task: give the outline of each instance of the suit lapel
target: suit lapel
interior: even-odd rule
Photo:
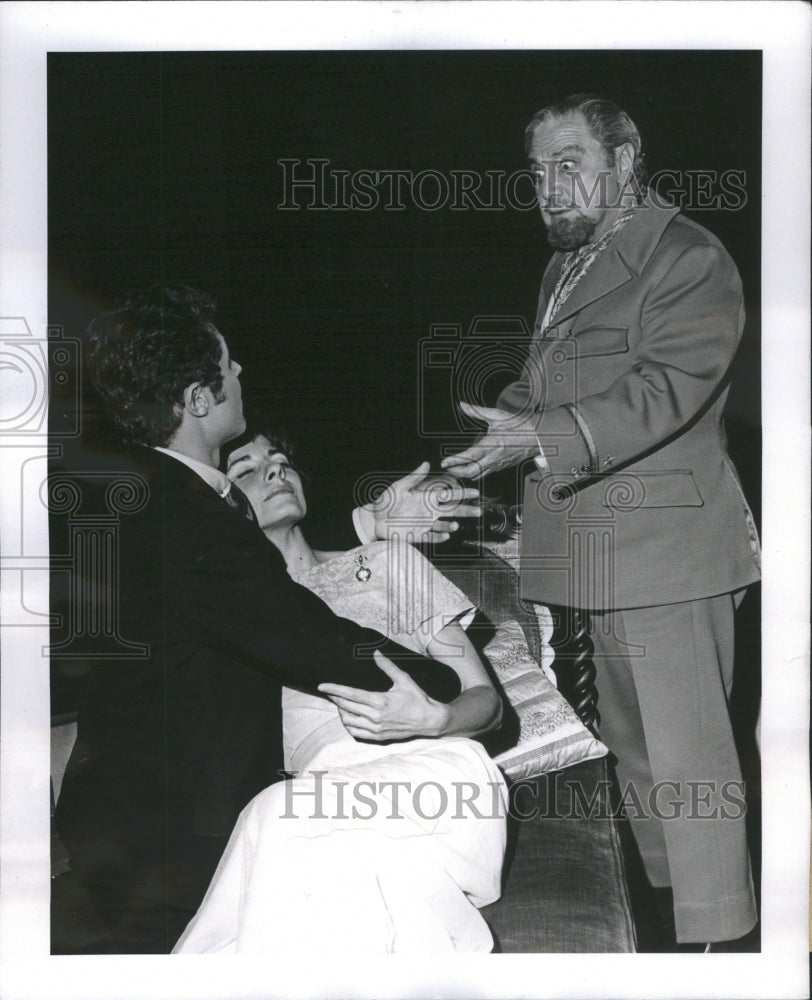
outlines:
[[[543,321],[550,298],[554,291],[555,285],[560,274],[563,257],[562,253],[555,253],[547,267],[543,276],[539,296],[534,331],[534,335],[540,336]]]
[[[558,325],[570,316],[578,312],[596,300],[613,291],[628,281],[634,275],[629,270],[615,247],[609,245],[597,258],[555,314],[554,323]]]

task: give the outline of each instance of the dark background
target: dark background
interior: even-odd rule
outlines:
[[[757,521],[760,513],[760,238],[761,52],[341,51],[336,52],[50,54],[48,59],[49,247],[49,323],[55,339],[80,340],[89,321],[125,292],[156,282],[183,282],[209,291],[220,302],[219,327],[242,366],[245,400],[271,412],[292,433],[309,474],[309,538],[322,546],[347,529],[356,486],[371,472],[376,482],[392,478],[471,439],[472,425],[461,427],[454,402],[461,396],[489,404],[514,373],[524,341],[506,338],[492,320],[469,382],[444,364],[424,365],[421,345],[441,323],[467,331],[475,317],[519,317],[532,326],[540,280],[551,253],[537,211],[421,210],[406,193],[404,210],[280,211],[286,196],[279,159],[328,159],[330,170],[501,171],[505,178],[524,168],[523,129],[536,109],[571,92],[597,91],[626,109],[640,129],[650,171],[743,172],[746,202],[736,210],[686,210],[723,240],[743,278],[748,320],[734,368],[726,420],[731,450]],[[758,588],[752,588],[740,610],[737,635],[737,677],[732,707],[749,794],[754,863],[758,877],[759,765],[752,730],[760,691]],[[51,355],[52,392],[50,414],[55,466],[94,464],[94,409],[77,407],[78,381],[55,342]],[[65,518],[51,517],[52,551],[64,546]],[[510,474],[487,487],[511,501],[515,485]],[[70,435],[79,424],[89,432],[83,440]]]
[[[392,169],[502,171],[505,178],[524,168],[523,129],[534,110],[567,93],[594,90],[620,103],[639,125],[650,170],[743,171],[747,201],[738,211],[689,211],[718,235],[736,260],[744,282],[749,321],[734,372],[728,423],[732,450],[754,508],[759,498],[759,345],[761,52],[340,51],[336,52],[49,54],[49,155],[50,325],[79,340],[89,320],[126,291],[158,281],[181,281],[210,291],[219,303],[220,328],[244,370],[244,393],[291,431],[310,474],[311,532],[317,542],[347,517],[359,476],[390,477],[461,444],[455,401],[462,392],[489,404],[510,376],[520,341],[478,381],[463,386],[450,367],[421,365],[421,345],[436,324],[457,324],[464,333],[475,317],[521,316],[532,325],[541,275],[550,254],[537,210],[421,210],[406,193],[402,212],[379,206],[369,211],[280,211],[286,196],[281,158],[327,158],[330,170]],[[55,385],[52,430],[72,421],[70,398]],[[305,207],[311,195],[298,190],[295,201]],[[505,339],[496,332],[484,347],[496,346]],[[63,443],[68,463],[77,442]]]

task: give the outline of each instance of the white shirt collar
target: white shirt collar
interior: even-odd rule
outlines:
[[[222,497],[227,496],[231,488],[231,482],[225,474],[219,470],[177,451],[162,447],[155,446],[154,450],[161,452],[181,462],[191,469]]]

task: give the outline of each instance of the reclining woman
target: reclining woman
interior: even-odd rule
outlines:
[[[505,842],[506,788],[500,772],[479,743],[469,739],[499,726],[503,704],[462,626],[474,611],[469,600],[406,542],[374,542],[346,552],[318,552],[309,545],[300,525],[307,511],[300,472],[293,465],[287,443],[265,428],[239,438],[228,455],[228,477],[247,495],[262,530],[283,555],[290,575],[324,600],[337,613],[396,638],[402,645],[451,665],[460,676],[462,693],[448,706],[424,697],[434,724],[424,738],[403,741],[391,709],[404,689],[415,686],[406,674],[380,663],[393,679],[393,687],[382,695],[324,684],[319,697],[286,687],[283,694],[285,764],[296,777],[263,790],[243,811],[199,911],[177,943],[174,952],[436,953],[446,951],[487,952],[493,948],[492,935],[477,909],[499,898]],[[379,723],[380,699],[388,699],[387,727]],[[413,704],[414,689],[402,705]]]

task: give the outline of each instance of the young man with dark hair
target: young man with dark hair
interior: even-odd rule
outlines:
[[[96,595],[91,613],[105,614],[105,602],[118,602],[120,635],[146,650],[142,657],[91,660],[81,684],[77,741],[66,772],[57,811],[58,831],[69,852],[74,876],[90,894],[118,951],[168,953],[201,901],[240,810],[259,790],[280,779],[282,766],[280,693],[282,683],[314,691],[328,681],[380,693],[376,710],[382,720],[410,716],[417,736],[426,695],[447,703],[459,694],[458,678],[448,667],[412,654],[377,633],[335,616],[318,598],[289,579],[282,557],[251,519],[247,500],[218,468],[221,447],[244,431],[239,367],[214,324],[214,307],[209,297],[185,287],[153,288],[92,323],[88,365],[106,417],[123,446],[117,468],[143,485],[143,500],[118,522],[116,592]]]

